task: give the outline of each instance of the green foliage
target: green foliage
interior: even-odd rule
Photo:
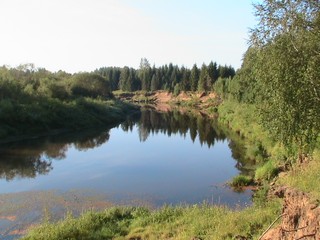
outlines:
[[[213,86],[214,91],[221,97],[225,99],[227,98],[228,90],[228,86],[231,81],[231,78],[221,78],[219,77]]]
[[[273,161],[269,160],[262,166],[256,169],[255,175],[255,179],[259,181],[266,180],[270,180],[276,176],[278,174],[279,170],[277,166]]]
[[[265,129],[259,123],[259,119],[257,115],[257,107],[253,104],[245,104],[232,101],[225,101],[218,107],[219,117],[219,121],[227,125],[234,131],[239,133],[239,135],[245,137],[247,142],[257,150],[261,150],[262,145],[267,151],[267,155],[273,153],[273,148],[277,145]],[[258,151],[251,151],[256,153]]]
[[[199,78],[200,71],[199,70],[196,64],[194,64],[192,69],[191,70],[191,74],[190,78],[191,84],[191,89],[189,90],[193,91],[196,91],[197,89]]]
[[[127,91],[131,92],[139,89],[140,85],[140,84],[138,81],[135,70],[132,68],[124,67],[121,71],[120,75],[119,84],[119,89],[123,91]]]
[[[210,83],[208,85],[209,89],[211,88],[212,84],[214,84],[218,78],[219,76],[219,72],[217,67],[217,63],[216,62],[214,63],[211,61],[208,66],[208,72],[210,80],[209,79]]]
[[[298,156],[301,160],[310,154],[316,146],[320,131],[320,67],[320,54],[320,6],[316,1],[308,0],[281,1],[277,0],[265,0],[255,5],[256,11],[255,13],[259,20],[259,24],[251,31],[251,44],[244,56],[243,63],[236,75],[231,81],[218,80],[213,87],[224,99],[236,100],[241,103],[248,103],[256,106],[256,116],[252,117],[265,128],[275,141],[279,142],[286,149],[285,153],[281,148],[279,153],[273,152],[277,159],[294,158]],[[220,68],[220,76],[223,75],[224,70]],[[252,154],[256,150],[252,149]]]
[[[255,180],[261,181],[270,180],[278,174],[279,165],[283,165],[289,157],[289,153],[285,150],[283,146],[273,139],[265,128],[260,124],[256,114],[257,110],[256,106],[252,104],[246,104],[234,102],[229,100],[220,105],[218,110],[219,114],[219,121],[220,121],[228,125],[232,130],[236,132],[241,136],[245,138],[246,142],[243,151],[241,155],[248,159],[254,160],[256,164],[263,164],[255,170]]]
[[[229,84],[227,90],[228,97],[239,102],[244,103],[254,104],[261,101],[263,94],[263,90],[256,78],[255,73],[255,69],[257,61],[256,60],[258,53],[258,48],[250,47],[245,54],[243,60],[241,68],[237,71],[236,75]]]
[[[52,98],[55,98],[63,100],[67,100],[70,96],[70,94],[68,90],[66,85],[63,84],[65,83],[59,82],[55,83],[51,83],[47,85],[48,92],[48,96]]]
[[[246,145],[246,151],[245,155],[248,159],[252,159],[256,161],[256,163],[260,163],[264,161],[268,156],[267,152],[261,143],[262,142],[256,141],[252,141],[247,144]]]
[[[242,175],[239,175],[235,176],[229,184],[231,186],[237,188],[251,185],[253,183],[253,179],[249,176]]]
[[[260,20],[260,24],[252,32],[251,40],[255,47],[258,48],[258,54],[255,59],[256,63],[254,69],[255,76],[262,88],[264,95],[260,104],[263,123],[274,137],[281,142],[289,149],[298,148],[300,158],[309,153],[314,149],[316,141],[320,131],[320,72],[319,68],[320,60],[319,56],[320,48],[320,24],[319,19],[320,5],[314,1],[308,0],[280,1],[269,1],[256,5],[256,14]]]
[[[295,188],[308,193],[316,199],[320,199],[319,185],[320,179],[320,150],[316,149],[313,154],[313,159],[307,164],[299,166],[294,166],[292,170],[278,180],[278,184],[294,187]]]
[[[174,88],[174,93],[173,91],[174,96],[178,96],[179,95],[181,91],[180,84],[176,84]]]
[[[100,97],[105,97],[109,98],[112,96],[111,89],[109,83],[106,79],[101,76],[97,74],[83,73],[79,73],[81,74],[76,74],[71,80],[71,85],[70,87],[72,95],[76,96],[89,97],[95,98]]]
[[[60,129],[66,129],[70,130],[95,126],[101,126],[125,119],[125,114],[132,107],[114,100],[106,101],[112,97],[108,81],[104,78],[96,74],[84,73],[76,74],[72,76],[64,72],[52,73],[44,69],[36,69],[32,68],[30,69],[28,65],[10,69],[5,67],[0,68],[0,122],[1,126],[0,137],[3,138],[9,137],[13,138],[27,134],[36,134],[44,131]]]
[[[268,198],[268,195],[270,187],[269,183],[263,183],[263,185],[259,187],[257,191],[256,190],[253,196],[253,201],[255,206],[258,207],[267,207],[270,200],[270,198]]]
[[[156,74],[153,74],[151,82],[151,91],[155,91],[159,89],[160,89],[160,77],[158,72],[154,73]]]
[[[112,91],[118,90],[119,88],[119,84],[121,71],[122,69],[118,67],[102,67],[100,68],[95,70],[94,73],[98,74],[102,76],[107,79],[108,82],[109,80],[110,86]]]
[[[204,63],[200,70],[195,63],[191,70],[183,66],[181,67],[172,64],[161,66],[157,68],[155,66],[151,66],[149,62],[146,58],[141,58],[139,69],[135,69],[127,67],[120,68],[114,67],[105,67],[97,69],[93,72],[105,78],[109,83],[112,91],[119,90],[131,92],[136,91],[147,91],[165,90],[173,93],[175,88],[178,84],[181,91],[210,91],[214,82],[220,77],[227,78],[233,78],[235,74],[234,68],[230,66],[225,66],[217,65],[217,63],[210,62],[208,66]]]
[[[150,90],[150,86],[152,75],[152,70],[148,61],[146,58],[142,58],[140,63],[139,76],[141,80],[141,90],[145,91],[149,91]]]
[[[198,84],[198,91],[208,91],[210,88],[211,84],[209,75],[207,66],[204,63],[201,68],[200,73]]]

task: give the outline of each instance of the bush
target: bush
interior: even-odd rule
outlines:
[[[271,160],[270,160],[267,162],[262,166],[258,168],[257,169],[255,175],[255,179],[259,181],[264,180],[270,180],[275,177],[278,173],[278,168],[275,163]]]
[[[71,91],[74,96],[91,97],[95,98],[99,96],[104,97],[111,97],[112,95],[110,86],[108,81],[100,75],[87,73],[82,73],[74,76],[71,80]]]
[[[241,175],[237,175],[239,176],[234,177],[230,183],[228,184],[231,186],[236,188],[238,187],[242,187],[251,185],[253,183],[253,179],[249,176]]]

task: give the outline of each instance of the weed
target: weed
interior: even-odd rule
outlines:
[[[235,176],[229,184],[231,186],[237,188],[251,185],[253,183],[253,179],[249,176],[242,175],[239,175]]]

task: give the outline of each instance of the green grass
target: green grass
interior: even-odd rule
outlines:
[[[273,148],[276,147],[276,142],[271,139],[268,133],[259,123],[259,118],[257,114],[257,110],[254,105],[246,104],[239,103],[230,101],[225,101],[218,107],[219,117],[219,121],[223,123],[228,125],[233,131],[238,132],[242,136],[246,138],[250,146],[256,146],[247,153],[250,154],[251,152],[251,157],[254,158],[257,156],[257,151],[261,151],[266,150],[268,155],[273,153]]]
[[[249,186],[252,184],[253,184],[253,180],[250,176],[242,175],[241,174],[236,176],[231,180],[231,182],[229,184],[231,187],[238,188]]]
[[[240,103],[229,101],[224,101],[219,107],[218,111],[219,113],[219,121],[227,125],[245,139],[246,143],[244,152],[245,158],[253,160],[255,163],[255,180],[259,182],[269,181],[275,177],[278,173],[279,166],[283,166],[288,158],[288,154],[282,145],[272,139],[266,129],[264,129],[260,122],[256,107],[253,105]]]
[[[166,207],[153,211],[145,208],[127,207],[121,207],[108,209],[103,212],[89,212],[84,214],[79,218],[75,218],[68,216],[62,221],[55,223],[51,223],[46,222],[30,231],[23,239],[33,240],[48,239],[54,240],[73,239],[174,239],[191,239],[195,237],[202,239],[233,239],[239,235],[247,237],[250,239],[257,239],[261,234],[280,212],[280,204],[276,201],[272,201],[263,206],[253,206],[243,210],[233,210],[220,206],[211,206],[204,204],[200,205],[173,207]]]
[[[320,200],[319,182],[320,184],[320,149],[316,149],[313,155],[313,159],[308,163],[301,165],[302,166],[297,165],[293,166],[293,169],[287,173],[277,181],[277,184],[289,186],[293,187],[302,191],[308,193],[313,197]]]
[[[238,175],[234,177],[229,184],[231,186],[237,188],[251,185],[253,183],[253,179],[249,176],[242,175]]]
[[[279,172],[278,169],[277,165],[271,160],[269,160],[262,166],[257,168],[255,172],[255,179],[259,181],[266,180],[270,180],[274,178],[278,173]]]

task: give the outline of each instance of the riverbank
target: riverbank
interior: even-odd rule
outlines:
[[[117,207],[108,209],[103,212],[89,212],[84,214],[79,218],[68,217],[64,220],[57,223],[46,222],[41,226],[30,231],[24,239],[47,239],[49,235],[51,239],[83,238],[102,239],[265,239],[291,239],[295,237],[316,236],[318,227],[316,223],[306,230],[302,225],[316,220],[318,216],[319,195],[317,185],[319,181],[320,161],[320,154],[315,152],[313,160],[307,163],[293,165],[287,168],[283,166],[280,160],[285,154],[280,145],[272,140],[256,121],[254,109],[249,105],[236,105],[231,102],[225,102],[221,105],[214,105],[214,110],[208,111],[206,104],[219,101],[215,96],[204,101],[204,95],[193,96],[183,101],[179,100],[167,93],[160,93],[161,99],[166,96],[167,101],[158,101],[154,94],[148,96],[149,100],[145,100],[140,102],[157,102],[159,106],[183,106],[187,111],[193,109],[212,116],[219,114],[219,120],[225,124],[240,137],[245,137],[249,143],[245,147],[246,157],[254,159],[258,167],[253,177],[262,187],[256,192],[253,205],[243,210],[235,209],[229,209],[223,206],[215,206],[204,204],[190,206],[166,207],[156,210],[146,208],[124,207]],[[264,154],[267,159],[263,158]]]
[[[231,210],[225,207],[221,206],[198,205],[177,207],[164,207],[156,211],[151,211],[145,208],[135,207],[112,208],[102,212],[88,212],[79,218],[75,218],[69,217],[63,221],[55,224],[44,223],[42,226],[31,231],[28,236],[22,239],[129,239],[233,239],[238,236],[251,236],[254,240],[260,235],[273,219],[275,215],[279,214],[278,202],[269,202],[264,206],[251,207],[241,211]]]
[[[181,92],[180,94],[176,95],[167,91],[158,90],[160,91],[148,92],[141,91],[133,92],[129,92],[115,91],[114,93],[115,97],[121,100],[138,104],[153,104],[161,110],[161,106],[165,110],[169,106],[174,106],[185,107],[191,109],[204,110],[208,113],[213,113],[217,111],[217,107],[222,103],[222,99],[214,93],[196,92]]]
[[[30,105],[14,104],[11,109],[16,109],[14,113],[1,119],[0,144],[30,139],[33,139],[45,136],[61,134],[63,133],[101,127],[108,127],[126,120],[127,116],[139,110],[137,106],[114,99],[107,99],[107,100],[87,98],[80,98],[74,101],[61,101],[50,99],[43,102],[36,102]]]

